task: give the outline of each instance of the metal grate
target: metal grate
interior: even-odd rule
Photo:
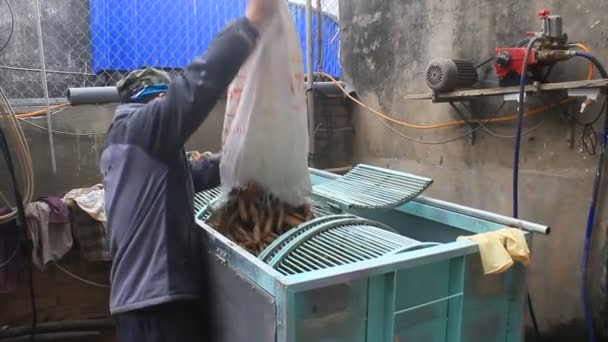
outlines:
[[[282,235],[270,245],[259,255],[259,259],[267,263],[271,263],[273,259],[277,257],[281,250],[283,248],[288,244],[309,230],[314,228],[323,223],[338,219],[347,218],[353,219],[357,217],[350,215],[334,215],[330,216],[325,216],[317,218],[292,229],[286,233]]]
[[[313,190],[315,195],[345,208],[359,208],[372,209],[397,207],[414,199],[427,189],[434,182],[430,179],[414,175],[367,165],[359,165],[344,176],[315,186]]]
[[[218,187],[213,189],[195,194],[194,201],[194,205],[195,211],[197,218],[204,221],[208,219],[210,215],[210,211],[206,209],[208,209],[209,205],[213,203],[220,196],[222,192],[220,187]]]
[[[315,217],[319,217],[333,215],[342,213],[339,210],[334,209],[336,208],[332,208],[325,204],[310,197],[309,202],[310,206],[312,207],[312,211]]]
[[[291,275],[334,267],[372,259],[392,254],[407,247],[412,247],[424,244],[393,232],[391,228],[379,223],[356,217],[339,216],[326,217],[323,222],[310,222],[311,227],[301,227],[302,232],[293,232],[294,236],[290,239],[280,242],[276,249],[273,249],[265,260],[271,266],[284,275]]]

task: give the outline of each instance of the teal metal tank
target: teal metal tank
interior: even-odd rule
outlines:
[[[442,342],[446,341],[481,342],[502,341],[523,342],[526,270],[518,264],[504,274],[484,276],[481,267],[478,245],[469,241],[456,241],[457,237],[492,231],[507,227],[517,227],[527,231],[529,241],[533,233],[549,234],[549,227],[419,196],[433,181],[421,177],[364,165],[360,165],[343,177],[311,169],[314,191],[312,200],[317,218],[283,235],[258,257],[250,254],[205,224],[208,214],[207,207],[220,193],[218,189],[196,195],[197,220],[211,256],[212,291],[216,299],[216,315],[221,323],[219,340],[227,342],[253,341],[302,342]]]

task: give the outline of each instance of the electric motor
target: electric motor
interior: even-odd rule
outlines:
[[[462,60],[442,59],[435,59],[428,65],[425,72],[427,85],[433,90],[439,92],[444,92],[451,91],[457,88],[469,88],[478,81],[478,75],[473,64],[469,61]]]

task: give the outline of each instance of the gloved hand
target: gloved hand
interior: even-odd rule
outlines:
[[[222,154],[221,152],[217,153],[207,152],[203,152],[198,159],[201,160],[206,160],[210,162],[217,162],[221,161]]]
[[[190,167],[193,181],[196,192],[204,191],[216,187],[220,185],[220,172],[219,168],[222,156],[222,153],[212,154],[208,152],[202,154],[199,159],[190,161]]]
[[[283,0],[249,0],[246,16],[254,27],[255,27],[259,30],[270,20],[278,9],[279,1],[285,1]]]
[[[219,153],[206,155],[205,159],[211,162],[215,162],[217,163],[221,162],[222,157],[222,153],[221,152]]]

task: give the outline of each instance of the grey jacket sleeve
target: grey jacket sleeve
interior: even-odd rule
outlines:
[[[160,158],[175,155],[190,137],[204,121],[219,99],[224,93],[254,48],[258,35],[257,31],[245,17],[230,25],[214,39],[210,45],[207,52],[186,67],[182,75],[176,79],[169,87],[167,95],[152,101],[139,109],[128,118],[129,133],[133,134],[132,138],[150,153]]]

